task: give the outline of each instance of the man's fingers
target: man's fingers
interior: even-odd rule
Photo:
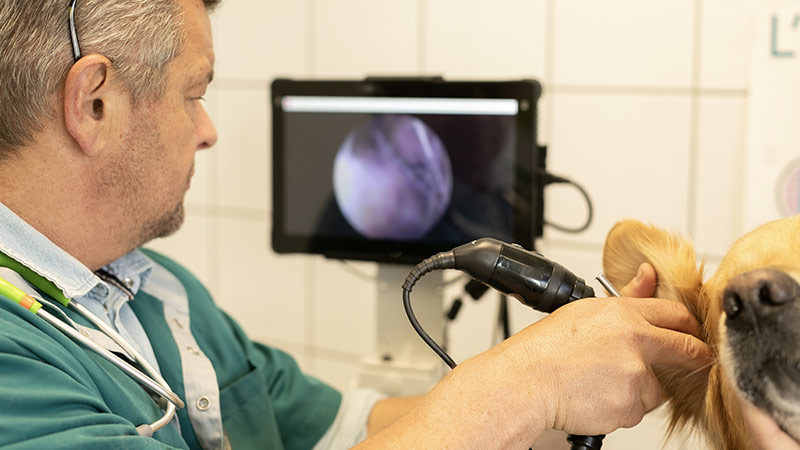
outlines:
[[[655,292],[657,277],[655,269],[648,263],[642,263],[639,267],[636,277],[620,290],[621,296],[630,297],[638,297],[643,298],[648,297],[652,297]]]
[[[652,298],[639,298],[635,299],[626,299],[626,306],[637,310],[641,316],[651,324],[658,327],[690,334],[698,338],[701,337],[700,325],[696,318],[689,311],[685,305],[676,301]]]
[[[693,370],[698,370],[709,366],[712,360],[712,355],[710,347],[702,341],[695,337],[688,334],[665,329],[657,333],[654,340],[654,345],[658,347],[652,351],[646,353],[651,359],[649,362],[651,366],[681,368]]]

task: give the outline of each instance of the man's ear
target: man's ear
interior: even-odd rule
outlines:
[[[126,94],[115,78],[110,60],[102,55],[92,54],[83,57],[74,63],[67,76],[64,91],[64,113],[66,129],[79,145],[81,151],[88,155],[98,154],[116,134],[113,127],[120,123],[115,116],[120,115],[129,102],[124,98]]]

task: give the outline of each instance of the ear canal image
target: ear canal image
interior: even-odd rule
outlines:
[[[420,239],[438,223],[450,204],[453,186],[452,168],[448,154],[441,140],[431,128],[415,117],[404,115],[385,115],[372,118],[349,133],[340,147],[336,156],[333,171],[334,194],[338,205],[349,224],[364,236],[375,239],[400,240]]]

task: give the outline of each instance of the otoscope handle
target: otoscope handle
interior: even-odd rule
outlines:
[[[455,269],[463,271],[476,280],[482,282],[506,295],[516,298],[525,305],[542,312],[550,313],[567,303],[582,298],[595,296],[592,287],[564,267],[536,252],[527,250],[517,245],[504,243],[493,238],[482,238],[453,249]]]
[[[602,446],[602,441],[605,435],[589,436],[585,436],[575,435],[569,434],[567,440],[571,445],[571,450],[600,450]]]

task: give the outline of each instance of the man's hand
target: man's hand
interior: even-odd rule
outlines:
[[[709,347],[699,339],[700,331],[699,324],[682,304],[672,301],[648,298],[608,298],[604,299],[585,299],[566,305],[497,347],[496,351],[513,360],[508,362],[522,381],[528,375],[528,382],[519,386],[522,392],[541,400],[544,407],[544,427],[559,429],[572,433],[590,435],[606,433],[621,427],[630,427],[639,423],[645,414],[662,403],[662,390],[651,368],[658,366],[700,369],[708,364],[711,354]],[[643,264],[636,279],[622,290],[622,294],[635,297],[653,294],[655,284],[655,272],[650,264]]]
[[[755,450],[800,450],[800,445],[791,437],[780,429],[773,419],[767,414],[744,399],[740,398],[745,422],[750,430]]]

